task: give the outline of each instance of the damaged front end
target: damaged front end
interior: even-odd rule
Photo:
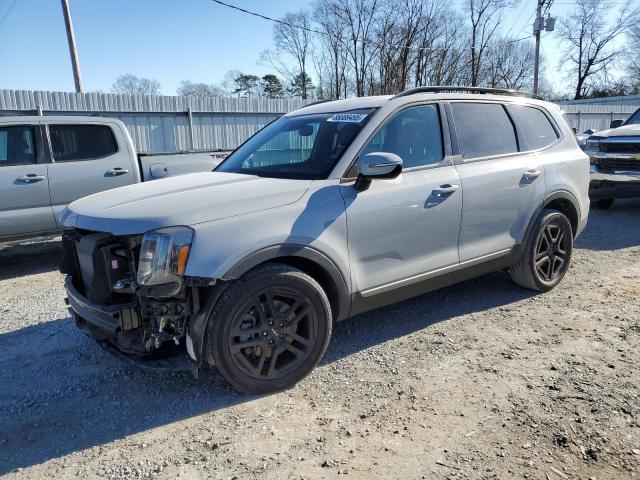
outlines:
[[[159,370],[192,370],[195,374],[200,364],[189,329],[190,320],[201,310],[200,289],[214,281],[187,277],[184,274],[194,232],[187,227],[173,227],[132,236],[119,236],[76,229],[65,232],[63,236],[64,254],[60,269],[66,275],[67,305],[77,325],[106,349],[120,358],[134,362],[144,367]]]

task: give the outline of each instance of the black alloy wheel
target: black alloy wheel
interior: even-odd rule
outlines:
[[[525,242],[523,254],[517,263],[508,270],[514,282],[525,288],[540,291],[547,291],[552,289],[562,280],[568,269],[571,258],[573,246],[573,229],[567,217],[560,211],[545,208],[533,222],[529,230],[528,238]]]
[[[282,378],[302,364],[308,355],[318,329],[318,318],[309,298],[295,289],[283,287],[269,287],[252,294],[244,303],[232,320],[227,341],[235,366],[252,378],[274,380]]]
[[[296,383],[305,376],[319,363],[327,348],[332,330],[332,314],[329,301],[322,287],[311,277],[298,269],[284,264],[271,263],[256,268],[235,281],[231,282],[214,305],[208,318],[204,350],[207,362],[217,370],[235,389],[247,394],[264,394],[286,389]]]
[[[570,240],[562,225],[557,222],[552,221],[545,226],[538,235],[535,250],[534,265],[537,275],[546,282],[551,282],[565,271],[568,265],[570,246]]]

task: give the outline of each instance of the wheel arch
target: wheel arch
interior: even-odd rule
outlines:
[[[536,213],[536,218],[543,209],[552,209],[560,211],[562,213],[568,218],[572,228],[574,237],[576,236],[579,224],[580,214],[581,214],[579,204],[575,196],[569,192],[564,190],[558,190],[546,196],[539,212]]]
[[[328,257],[316,249],[303,245],[293,245],[289,244],[270,246],[252,253],[238,262],[225,273],[212,287],[200,287],[199,297],[201,306],[191,319],[189,326],[189,334],[193,343],[193,349],[200,363],[203,357],[202,351],[208,318],[215,304],[232,281],[237,279],[249,271],[264,264],[277,262],[289,265],[299,269],[315,279],[323,288],[328,297],[332,310],[333,321],[337,321],[349,318],[351,307],[351,299],[345,278],[338,266]]]
[[[330,301],[334,321],[343,320],[349,316],[351,305],[351,298],[345,276],[335,262],[322,252],[306,245],[288,244],[283,244],[267,247],[252,253],[242,259],[221,276],[222,280],[226,281],[238,279],[250,270],[268,262],[277,262],[289,265],[299,269],[315,279],[324,289]]]

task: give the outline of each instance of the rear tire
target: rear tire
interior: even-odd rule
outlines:
[[[555,287],[563,278],[569,266],[573,247],[573,233],[571,225],[566,216],[557,210],[544,209],[535,222],[526,243],[524,252],[518,263],[509,269],[512,280],[521,287],[538,291],[548,291]]]
[[[294,385],[316,367],[324,355],[330,339],[332,328],[332,315],[329,301],[321,286],[311,277],[303,272],[287,265],[272,263],[256,268],[230,284],[214,306],[208,319],[205,338],[204,353],[208,364],[215,367],[224,379],[239,391],[248,394],[264,394],[282,390]]]
[[[611,207],[614,202],[614,199],[610,198],[606,198],[608,199],[603,199],[597,200],[594,202],[592,202],[592,205],[599,209],[607,209]]]

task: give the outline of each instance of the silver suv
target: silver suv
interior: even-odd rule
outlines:
[[[213,365],[228,382],[244,393],[265,393],[293,386],[319,363],[329,343],[333,322],[495,270],[508,269],[517,285],[544,292],[556,286],[568,270],[574,238],[584,229],[588,213],[589,163],[556,105],[507,91],[447,88],[419,88],[396,95],[342,100],[310,105],[282,117],[255,134],[211,173],[198,173],[124,187],[90,196],[72,203],[62,217],[67,228],[61,272],[66,273],[67,302],[77,325],[113,354],[153,369],[196,369]]]

